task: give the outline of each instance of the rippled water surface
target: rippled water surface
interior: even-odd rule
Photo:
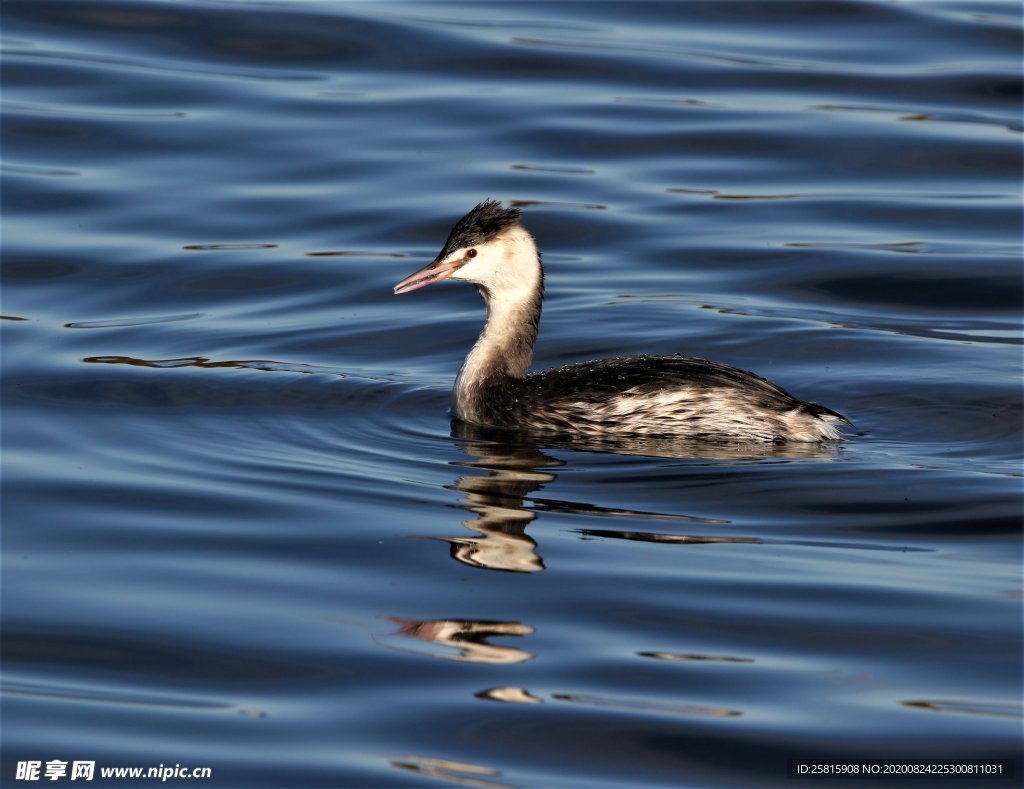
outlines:
[[[3,2],[3,785],[18,785],[18,762],[65,760],[96,762],[95,786],[159,785],[100,776],[110,766],[211,768],[209,780],[167,783],[237,787],[907,785],[907,778],[794,779],[799,764],[952,764],[979,770],[955,786],[1013,784],[1021,775],[1021,137],[1020,20],[1016,3],[421,3],[95,2]],[[484,317],[474,289],[447,283],[398,298],[390,286],[434,256],[457,217],[486,196],[518,205],[544,251],[548,291],[534,367],[637,352],[703,355],[755,371],[849,416],[857,429],[838,445],[773,447],[529,439],[451,423],[449,386]]]

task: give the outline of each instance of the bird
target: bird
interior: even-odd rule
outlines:
[[[540,321],[544,288],[544,274],[536,239],[522,224],[520,210],[487,198],[456,222],[436,259],[394,285],[394,294],[404,294],[446,279],[465,281],[475,286],[486,305],[487,321],[456,377],[452,394],[452,414],[459,420],[473,424],[545,434],[609,437],[625,436],[668,437],[714,442],[816,442],[840,440],[842,426],[851,424],[844,416],[819,404],[800,401],[779,386],[758,375],[720,362],[678,355],[634,355],[583,362],[536,372],[529,372]]]

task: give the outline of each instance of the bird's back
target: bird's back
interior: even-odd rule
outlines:
[[[491,423],[550,432],[586,434],[631,434],[655,436],[679,436],[715,440],[810,441],[838,437],[837,424],[847,421],[840,415],[814,403],[803,403],[778,386],[754,374],[722,363],[679,356],[631,356],[576,364],[536,373],[515,381],[507,381],[487,394],[491,402]]]

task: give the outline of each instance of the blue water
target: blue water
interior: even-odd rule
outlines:
[[[99,774],[112,766],[210,768],[211,778],[167,783],[227,787],[500,787],[1014,786],[1021,775],[1021,17],[1016,3],[425,3],[3,2],[3,31],[3,759],[1,785],[22,787],[26,762],[70,761],[95,762],[94,786],[157,786]],[[391,286],[435,255],[456,218],[487,196],[517,205],[544,252],[548,290],[534,368],[626,353],[688,353],[729,362],[848,415],[857,428],[839,445],[762,448],[661,442],[586,443],[495,434],[450,422],[449,386],[484,317],[474,289],[449,283],[395,298]],[[800,764],[975,765],[968,777],[794,778]]]

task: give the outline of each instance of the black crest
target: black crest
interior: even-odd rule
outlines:
[[[492,200],[485,200],[477,205],[455,224],[439,256],[441,259],[457,249],[484,243],[491,240],[506,230],[520,223],[520,211],[515,208],[503,208],[500,202]]]

